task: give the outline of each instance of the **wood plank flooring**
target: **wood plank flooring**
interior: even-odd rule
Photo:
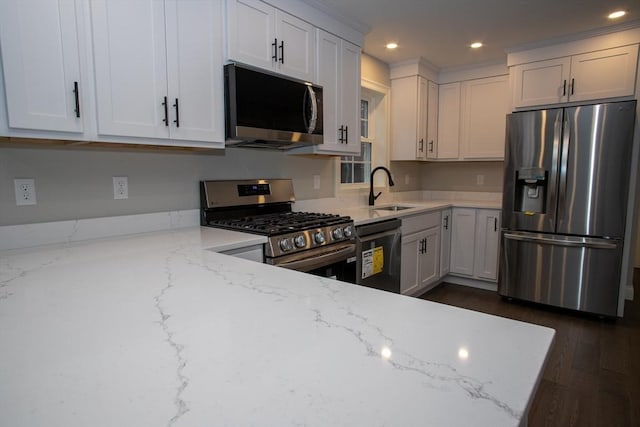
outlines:
[[[597,317],[531,304],[504,300],[494,292],[444,283],[420,298],[550,327],[556,329],[556,339],[529,414],[529,427],[553,426],[572,427],[624,427],[640,426],[640,270],[636,270],[634,277],[635,301],[626,301],[624,318],[616,320],[602,320]]]

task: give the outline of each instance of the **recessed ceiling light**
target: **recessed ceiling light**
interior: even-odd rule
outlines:
[[[626,15],[627,12],[623,10],[619,10],[609,14],[608,17],[610,19],[616,19]]]
[[[394,42],[391,42],[386,45],[387,50],[388,49],[396,49],[398,46],[398,44]]]
[[[470,43],[470,47],[474,49],[477,49],[483,46],[484,45],[480,42],[475,42],[471,44]]]

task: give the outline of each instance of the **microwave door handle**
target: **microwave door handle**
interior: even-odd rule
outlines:
[[[307,129],[308,133],[312,133],[316,130],[317,120],[318,108],[316,94],[311,86],[307,86],[307,91],[305,94],[305,108],[306,106],[306,99],[308,95],[311,101],[311,107],[312,107],[310,120],[307,124],[305,119],[305,124],[307,125]],[[306,107],[305,109],[305,115],[306,113]]]

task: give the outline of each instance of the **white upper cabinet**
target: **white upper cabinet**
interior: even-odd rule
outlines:
[[[164,2],[155,0],[142,0],[131,2],[97,0],[92,2],[93,39],[98,119],[98,133],[105,135],[163,138],[169,138],[168,113],[170,108],[167,90]]]
[[[173,112],[178,114],[179,127],[174,116],[171,123],[170,134],[172,139],[203,141],[224,141],[223,70],[222,64],[223,34],[221,30],[223,14],[221,1],[186,0],[171,0],[166,2],[167,18],[167,46],[168,92],[171,105],[178,103]]]
[[[571,89],[569,97],[570,101],[577,101],[633,95],[635,90],[635,81],[638,58],[638,45],[634,45],[577,55],[571,57]]]
[[[314,27],[310,24],[258,0],[227,0],[227,7],[227,53],[228,59],[266,69],[270,69],[289,76],[308,81],[314,81],[315,33]]]
[[[428,96],[427,107],[427,120],[426,139],[427,143],[426,148],[426,157],[429,159],[434,159],[438,158],[438,117],[439,95],[439,89],[437,84],[431,81],[428,81],[427,98]]]
[[[98,120],[98,134],[107,135],[201,141],[218,141],[218,145],[223,145],[224,137],[223,121],[222,60],[222,8],[219,0],[143,0],[128,2],[96,0],[92,2],[93,39]]]
[[[462,106],[461,113],[461,147],[463,159],[504,159],[506,116],[509,111],[509,92],[508,75],[465,81],[462,86],[461,97]]]
[[[560,58],[520,65],[512,68],[511,73],[513,76],[514,85],[513,94],[513,102],[515,107],[519,107],[550,104],[562,102],[566,102],[568,98],[567,84],[569,80],[570,72],[570,58]]]
[[[360,96],[360,70],[361,52],[360,48],[327,32],[317,29],[317,83],[323,87],[323,144],[303,147],[291,150],[291,154],[305,153],[322,154],[360,154],[361,149],[359,120]]]
[[[74,132],[83,132],[83,106],[81,102],[80,91],[85,90],[81,77],[79,55],[79,47],[76,5],[74,1],[64,0],[41,0],[36,2],[32,1],[0,1],[0,36],[9,127],[23,129]]]
[[[455,83],[444,84],[439,86],[438,119],[437,158],[444,160],[458,160],[460,152],[459,148],[460,134],[460,106],[461,82],[453,82]]]
[[[565,102],[601,99],[628,96],[633,96],[635,89],[635,80],[638,57],[638,44],[631,45],[553,59],[528,63],[512,66],[510,71],[513,81],[513,103],[515,108],[553,104]]]
[[[506,121],[506,116],[509,111],[509,84],[507,75],[469,80],[444,84],[439,86],[438,118],[438,134],[435,158],[439,160],[502,160],[504,156],[504,140]]]
[[[391,101],[391,160],[424,160],[430,157],[434,157],[437,150],[437,111],[434,107],[438,105],[438,94],[437,85],[421,76],[416,75],[392,79],[391,85],[392,90]]]

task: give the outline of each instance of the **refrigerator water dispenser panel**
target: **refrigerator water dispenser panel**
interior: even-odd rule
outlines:
[[[516,170],[516,175],[515,179],[516,183],[515,194],[515,211],[522,212],[529,215],[546,212],[546,199],[548,180],[548,172],[542,168],[528,167]]]

